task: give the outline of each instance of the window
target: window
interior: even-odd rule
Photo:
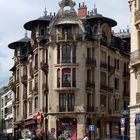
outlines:
[[[63,111],[61,112],[66,111],[66,94],[60,94],[59,97],[59,111]]]
[[[102,85],[106,85],[106,73],[105,72],[101,72],[100,80],[101,84]]]
[[[27,103],[25,102],[23,102],[23,116],[25,120],[27,117]]]
[[[106,96],[105,95],[101,95],[100,98],[101,106],[106,107]]]
[[[65,68],[67,69],[63,69],[62,72],[62,86],[65,87],[70,87],[71,79],[71,72],[69,68]]]
[[[34,102],[35,100],[34,106],[36,111],[38,108],[38,97],[35,97],[35,98]]]
[[[45,28],[41,28],[40,31],[40,36],[44,36],[45,34]]]
[[[60,87],[60,69],[58,69],[57,72],[57,87]]]
[[[17,87],[17,99],[15,100],[19,101],[19,87]]]
[[[66,45],[62,47],[62,63],[70,63],[71,61],[71,47],[68,45]]]
[[[115,89],[118,90],[119,90],[119,79],[115,78]]]
[[[88,92],[87,99],[87,111],[92,112],[94,111],[93,98],[93,94],[89,93]]]
[[[32,63],[32,62],[29,63],[30,75],[31,77],[33,73]]]
[[[74,111],[74,94],[73,93],[69,93],[68,96],[68,111]]]
[[[7,117],[7,115],[12,114],[12,107],[8,107],[6,108],[5,109],[5,117]]]
[[[60,46],[58,46],[57,51],[57,64],[61,63],[60,62]]]
[[[29,104],[29,114],[32,114],[32,101],[30,99]]]
[[[119,70],[119,67],[120,63],[118,59],[113,60],[115,61],[115,69]]]
[[[19,118],[19,114],[20,110],[18,109],[20,109],[18,104],[17,109],[17,118]]]
[[[35,75],[35,78],[34,85],[35,83],[34,87],[34,91],[37,92],[38,92],[38,75]]]
[[[71,69],[69,68],[65,68],[63,69],[57,69],[57,87],[60,87],[60,85],[63,87],[76,87],[76,69],[75,68]],[[62,75],[62,77],[59,76]],[[63,83],[60,83],[61,82]]]
[[[60,63],[76,63],[76,48],[73,46],[71,46],[67,44],[63,46],[62,45],[62,50],[60,46],[58,46],[57,51],[57,61],[58,65],[60,62],[60,58],[62,58],[62,62]]]
[[[71,86],[76,87],[76,69],[74,67],[72,72],[72,76],[73,84],[72,82],[73,85]]]
[[[29,81],[29,93],[33,92],[32,91],[32,81],[33,80]]]
[[[74,93],[63,93],[59,95],[59,111],[61,112],[65,112],[66,110],[69,111],[74,111],[75,100]]]
[[[115,111],[119,111],[119,99],[115,99]]]
[[[35,54],[35,70],[39,69],[38,68],[38,54]]]

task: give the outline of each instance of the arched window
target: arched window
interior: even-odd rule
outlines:
[[[62,70],[62,87],[70,87],[71,83],[70,85],[71,81],[71,70],[68,68],[66,68]]]
[[[62,52],[62,63],[70,63],[71,57],[71,46],[67,45],[65,45],[64,47],[63,45]]]

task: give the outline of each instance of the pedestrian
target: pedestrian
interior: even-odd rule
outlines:
[[[41,129],[39,128],[38,127],[35,131],[35,136],[32,137],[31,140],[43,140],[43,133]]]
[[[83,140],[89,140],[87,134],[85,134]]]

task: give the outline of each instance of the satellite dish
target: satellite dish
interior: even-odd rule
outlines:
[[[29,138],[30,138],[32,133],[31,132],[29,129],[24,129],[21,131],[21,135],[24,139]]]

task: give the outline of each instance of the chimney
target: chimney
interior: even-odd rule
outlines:
[[[84,1],[82,5],[79,3],[78,14],[79,17],[83,18],[87,16],[87,7],[84,3]]]

